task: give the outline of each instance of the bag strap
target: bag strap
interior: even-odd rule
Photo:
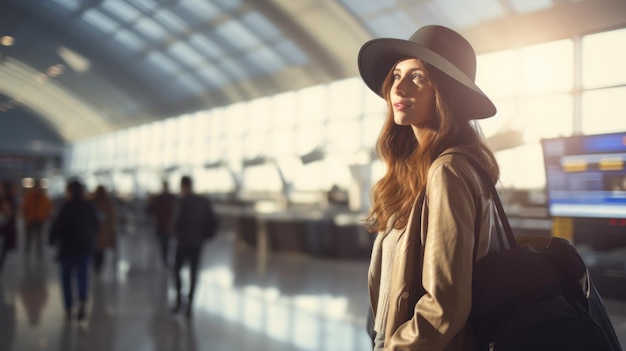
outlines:
[[[483,184],[490,191],[490,196],[496,207],[497,216],[496,219],[496,231],[501,250],[503,249],[505,237],[510,248],[513,248],[517,246],[513,232],[501,202],[500,197],[491,178],[477,161],[463,153],[458,151],[453,151],[442,154],[441,156],[453,154],[462,155],[472,166],[478,174]],[[474,258],[476,258],[478,244],[480,232],[480,226],[479,222],[476,226],[475,235]],[[504,235],[501,229],[497,222],[498,219],[504,230]]]

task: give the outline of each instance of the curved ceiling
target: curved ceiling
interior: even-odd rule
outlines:
[[[406,38],[419,26],[434,23],[446,25],[461,31],[475,46],[478,53],[525,45],[597,31],[626,26],[626,0],[372,0],[147,0],[1,0],[0,5],[0,36],[14,37],[13,46],[0,46],[0,114],[21,105],[33,118],[46,121],[56,133],[69,142],[160,119],[349,77],[357,75],[356,56],[361,44],[374,37],[384,36]]]

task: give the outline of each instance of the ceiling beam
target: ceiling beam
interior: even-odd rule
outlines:
[[[597,32],[626,27],[626,0],[587,0],[570,3],[557,2],[552,8],[523,15],[515,15],[483,23],[477,26],[462,31],[463,35],[471,42],[478,54],[522,47],[584,35]]]

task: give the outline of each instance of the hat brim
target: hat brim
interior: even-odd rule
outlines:
[[[361,47],[358,57],[358,66],[361,77],[367,86],[382,98],[382,86],[385,78],[390,70],[399,59],[410,57],[418,58],[433,66],[456,81],[460,88],[459,95],[455,95],[461,114],[470,119],[481,119],[490,117],[495,115],[497,111],[495,105],[469,77],[449,61],[438,54],[414,42],[400,39],[388,38],[379,38],[368,41]]]

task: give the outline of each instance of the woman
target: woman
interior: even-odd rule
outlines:
[[[378,233],[373,248],[368,279],[375,334],[374,350],[472,350],[475,343],[467,322],[471,307],[472,269],[474,260],[482,258],[488,251],[490,237],[491,207],[488,188],[482,186],[481,179],[468,159],[472,159],[496,181],[498,177],[498,167],[495,159],[470,120],[490,117],[496,113],[495,106],[474,83],[476,58],[473,48],[461,35],[443,26],[427,26],[419,29],[409,40],[391,39],[374,39],[364,44],[359,53],[359,68],[361,76],[368,87],[386,100],[388,109],[386,119],[377,143],[378,156],[386,164],[386,173],[372,188],[372,205],[368,219],[368,230]],[[475,244],[475,231],[479,232],[479,240]]]
[[[107,193],[104,187],[100,185],[96,189],[92,198],[92,202],[99,211],[101,222],[96,238],[94,258],[94,269],[98,276],[101,272],[104,260],[106,250],[111,249],[115,250],[116,242],[116,237],[117,215],[114,203]]]

